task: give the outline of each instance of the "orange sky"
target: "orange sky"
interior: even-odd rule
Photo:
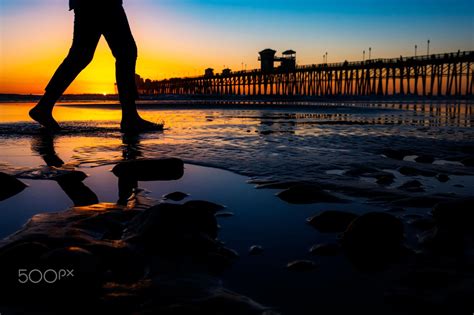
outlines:
[[[207,67],[214,67],[218,73],[225,66],[239,71],[244,63],[250,69],[258,67],[258,50],[270,47],[280,52],[287,49],[296,49],[298,64],[322,63],[322,56],[327,50],[329,62],[362,59],[362,51],[372,47],[372,58],[413,55],[414,45],[418,43],[419,53],[425,52],[426,38],[431,38],[431,53],[473,49],[473,14],[455,6],[451,11],[458,12],[462,16],[442,19],[437,16],[414,16],[420,11],[411,1],[407,1],[407,8],[413,8],[412,12],[404,9],[402,14],[391,9],[389,16],[380,15],[388,9],[378,6],[380,12],[366,12],[363,5],[349,10],[340,10],[338,6],[325,8],[316,3],[294,0],[294,9],[288,10],[286,1],[275,0],[258,2],[225,0],[221,2],[181,0],[125,0],[125,6],[139,50],[137,73],[146,78],[159,79],[181,76],[202,74]],[[0,0],[0,93],[41,94],[55,70],[67,54],[72,38],[73,12],[67,12],[67,0]],[[114,93],[114,59],[102,38],[93,61],[65,93]],[[370,9],[375,7],[369,0],[362,0]],[[439,14],[450,15],[444,8]],[[398,8],[401,2],[396,2],[394,8]]]

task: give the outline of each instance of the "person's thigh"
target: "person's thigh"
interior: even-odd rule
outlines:
[[[89,60],[93,60],[92,59],[101,36],[100,21],[100,16],[91,11],[80,9],[75,9],[74,31],[73,40],[69,55],[72,57]]]
[[[132,60],[136,59],[137,53],[137,47],[134,39],[124,10],[122,6],[115,6],[107,10],[108,16],[103,21],[103,25],[102,32],[115,58],[120,59]]]

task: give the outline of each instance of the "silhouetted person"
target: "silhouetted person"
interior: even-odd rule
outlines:
[[[75,15],[73,43],[68,55],[53,76],[45,90],[45,94],[39,102],[30,112],[30,117],[49,129],[60,129],[59,125],[52,116],[52,111],[56,102],[81,71],[92,61],[97,45],[103,34],[116,60],[116,79],[122,111],[121,129],[126,132],[133,131],[159,130],[162,126],[142,119],[137,112],[135,101],[138,97],[137,87],[135,81],[135,70],[137,55],[137,49],[121,0],[70,0],[70,10],[74,10]]]

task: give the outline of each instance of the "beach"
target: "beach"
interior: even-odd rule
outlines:
[[[303,102],[295,105],[290,102],[198,102],[149,101],[138,105],[143,117],[152,121],[165,123],[165,131],[124,136],[119,129],[120,107],[112,102],[62,103],[54,111],[64,130],[56,134],[45,133],[26,117],[31,103],[0,103],[0,171],[25,184],[24,188],[0,202],[0,255],[7,255],[12,242],[34,241],[35,233],[51,234],[53,221],[65,223],[63,232],[74,225],[84,207],[119,214],[119,235],[110,236],[111,218],[102,217],[100,233],[88,224],[73,232],[89,238],[87,251],[97,258],[92,245],[120,244],[141,258],[138,266],[131,263],[123,268],[139,273],[121,282],[119,271],[98,284],[97,296],[103,296],[105,283],[112,302],[123,306],[123,313],[159,311],[175,315],[169,305],[179,305],[190,313],[195,299],[185,299],[189,292],[213,292],[205,307],[222,307],[232,314],[338,314],[362,311],[366,314],[419,314],[424,311],[440,314],[447,310],[472,311],[473,263],[472,212],[467,211],[474,197],[474,103],[470,101],[389,101]],[[187,213],[184,223],[192,232],[201,219],[187,212],[195,208],[205,212],[205,229],[190,233],[192,246],[181,252],[182,239],[170,245],[154,227],[149,231],[156,239],[146,239],[140,222],[181,224],[180,219],[168,216],[155,222],[150,211]],[[166,299],[159,306],[146,304],[148,296],[169,289],[183,300]],[[158,175],[169,170],[170,157],[183,163],[183,174],[167,177]],[[209,205],[185,206],[191,200],[203,200],[226,207],[213,211]],[[180,272],[164,266],[178,259],[189,281],[182,281]],[[212,249],[197,242],[205,231]],[[171,282],[167,287],[153,287],[164,278]],[[164,197],[173,192],[185,193],[176,199]],[[158,254],[149,248],[149,242],[157,241]],[[231,298],[222,288],[239,293]],[[144,283],[149,280],[151,284],[132,287],[131,283]],[[47,251],[59,249],[46,242]],[[4,310],[17,310],[14,302]],[[124,164],[125,175],[115,168]],[[146,267],[152,275],[139,272]]]

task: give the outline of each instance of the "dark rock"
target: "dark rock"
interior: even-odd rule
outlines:
[[[440,196],[432,195],[430,195],[426,196],[422,196],[410,197],[396,200],[391,203],[397,206],[406,207],[423,208],[432,207],[438,203],[441,202],[445,201],[450,198],[448,198]]]
[[[260,131],[260,134],[265,135],[269,135],[275,132],[271,130],[263,130],[265,131]]]
[[[434,162],[435,158],[433,156],[429,155],[422,155],[415,158],[415,161],[419,163],[432,164]]]
[[[0,186],[2,187],[0,190],[0,201],[6,200],[7,199],[19,193],[24,190],[27,186],[23,183],[14,177],[5,173],[1,172],[0,173]]]
[[[395,258],[399,256],[402,250],[402,242],[404,238],[404,230],[402,222],[395,217],[387,213],[381,212],[372,212],[363,215],[354,220],[343,234],[342,241],[343,247],[350,260],[358,267],[364,269],[376,269],[384,266]]]
[[[164,292],[173,298],[168,298],[163,302],[150,301],[144,304],[144,309],[138,313],[145,315],[157,314],[172,315],[178,315],[182,314],[191,315],[199,315],[203,314],[216,315],[278,315],[279,313],[267,307],[261,305],[249,298],[244,296],[216,286],[215,284],[207,284],[207,288],[195,290],[198,285],[192,283],[192,279],[178,279],[178,283],[171,281],[173,283],[161,283],[159,287],[159,292]],[[184,293],[182,288],[186,288],[186,298],[178,298]],[[160,298],[163,299],[163,294],[160,294]],[[203,282],[200,278],[198,281]]]
[[[175,202],[181,201],[189,196],[190,195],[182,192],[174,192],[163,196],[163,198],[168,200],[177,201]]]
[[[311,271],[317,268],[317,264],[313,261],[307,260],[296,260],[298,261],[294,261],[287,264],[287,269],[291,271],[303,272],[306,271]]]
[[[263,253],[263,247],[258,245],[254,245],[249,248],[249,255],[259,255]]]
[[[377,180],[377,184],[382,185],[389,185],[393,183],[395,179],[395,176],[391,173],[384,173],[382,174],[376,175],[375,177]]]
[[[183,205],[191,209],[197,209],[203,211],[207,211],[214,214],[226,208],[225,206],[207,201],[199,200],[192,200],[187,202]]]
[[[461,161],[462,164],[469,167],[473,167],[474,165],[474,156],[469,157],[465,158]]]
[[[419,214],[406,214],[402,216],[403,219],[412,220],[424,218],[424,216]]]
[[[133,178],[139,181],[155,181],[162,180],[164,181],[180,179],[184,173],[184,164],[182,160],[175,158],[164,158],[162,159],[149,159],[133,160],[121,162],[114,167],[112,171],[117,177]]]
[[[284,201],[293,204],[309,204],[322,202],[327,203],[342,203],[346,201],[330,194],[317,185],[295,185],[284,191],[277,193],[277,196]]]
[[[417,219],[412,219],[407,222],[410,225],[420,230],[428,230],[434,227],[436,223],[433,218],[419,218]]]
[[[332,243],[326,243],[324,244],[318,244],[311,247],[309,251],[311,254],[323,256],[334,256],[339,254],[342,247],[338,244]]]
[[[474,221],[474,213],[473,208],[474,202],[474,198],[470,197],[457,200],[442,202],[437,204],[432,210],[432,214],[438,225],[438,226],[456,230],[460,229],[466,231],[473,231]]]
[[[63,269],[72,271],[72,275],[67,276],[56,282],[54,286],[45,289],[59,295],[54,298],[64,298],[72,300],[77,300],[77,294],[83,296],[96,295],[102,284],[104,274],[104,270],[99,259],[89,251],[79,247],[67,247],[53,250],[43,255],[41,259],[43,263],[48,269],[59,270]]]
[[[124,226],[123,222],[116,216],[114,212],[107,212],[103,213],[99,213],[84,219],[79,220],[71,225],[78,228],[102,234],[102,239],[119,239],[121,238]]]
[[[412,167],[407,166],[403,166],[397,169],[402,175],[409,176],[417,176],[434,177],[438,174],[435,172],[430,171],[426,170],[422,170]]]
[[[386,149],[382,151],[382,154],[389,158],[399,160],[403,160],[405,156],[408,156],[413,154],[413,152],[409,150],[399,149],[398,150],[394,149]]]
[[[393,207],[387,210],[387,212],[393,213],[398,213],[407,211],[403,208],[399,207]]]
[[[263,182],[257,183],[256,188],[259,189],[288,189],[291,187],[302,183],[298,182],[276,182],[272,181],[270,182]]]
[[[438,181],[443,183],[449,181],[450,179],[450,177],[448,175],[444,174],[438,174],[436,177]]]
[[[417,235],[418,241],[422,246],[435,252],[450,255],[459,255],[463,253],[465,244],[463,234],[461,230],[455,230],[444,227],[436,226],[431,229],[427,230],[422,233]]]
[[[156,251],[164,251],[172,253],[185,252],[205,252],[218,246],[215,240],[217,236],[217,222],[213,212],[202,208],[189,207],[185,205],[169,204],[164,203],[150,208],[141,214],[137,215],[128,225],[123,238],[130,242],[142,244],[149,250]]]
[[[20,303],[24,303],[25,300],[27,300],[29,295],[36,295],[35,288],[19,283],[19,269],[33,270],[34,269],[40,269],[44,266],[41,263],[41,256],[49,250],[49,247],[42,243],[31,241],[17,241],[8,244],[0,248],[0,293],[1,295],[0,300],[2,304],[11,299],[20,299]]]
[[[381,172],[378,169],[370,167],[363,165],[354,165],[354,168],[351,169],[344,173],[344,175],[348,176],[357,177],[364,175],[377,173]]]
[[[411,180],[406,182],[397,188],[399,189],[411,192],[420,192],[424,191],[422,183],[417,180]]]
[[[307,222],[319,231],[325,233],[336,233],[345,231],[351,222],[358,217],[357,215],[349,212],[337,211],[326,211],[307,219]]]

